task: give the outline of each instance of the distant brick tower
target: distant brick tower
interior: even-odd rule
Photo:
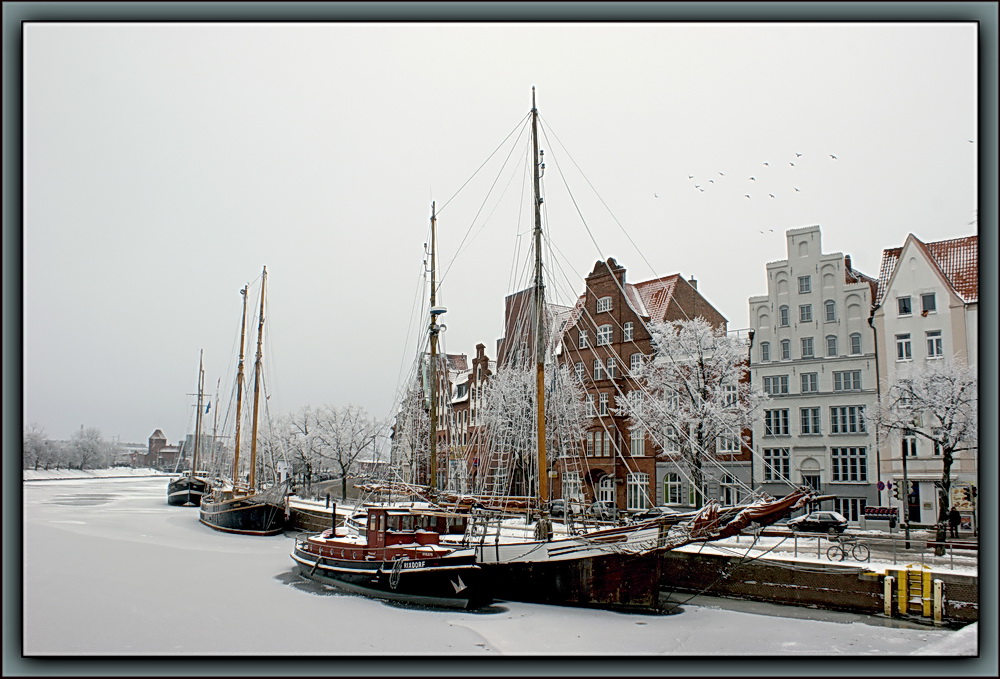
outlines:
[[[146,463],[150,465],[156,465],[160,456],[161,450],[166,446],[167,440],[161,429],[156,429],[150,437],[148,441],[148,450]]]

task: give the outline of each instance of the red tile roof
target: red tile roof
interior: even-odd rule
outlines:
[[[680,278],[680,274],[674,274],[662,278],[636,283],[634,287],[640,298],[647,314],[652,322],[661,322],[665,320],[666,312],[673,295],[677,282]]]
[[[939,270],[958,296],[966,303],[978,302],[978,235],[927,243],[910,234],[917,246],[923,250],[927,257]],[[881,302],[903,247],[884,249],[878,285],[878,302]]]

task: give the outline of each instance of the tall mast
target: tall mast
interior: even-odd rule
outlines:
[[[202,414],[203,392],[204,381],[203,358],[203,350],[200,350],[198,391],[197,400],[196,426],[191,475],[193,477],[197,474],[200,448],[200,440],[202,425]]]
[[[257,451],[258,416],[259,410],[260,386],[262,367],[262,345],[264,321],[264,299],[267,274],[265,265],[262,275],[260,305],[254,375],[254,393],[250,466],[248,485],[251,492],[255,489],[256,455]]]
[[[430,253],[430,369],[429,373],[430,389],[430,411],[429,492],[433,500],[437,489],[437,398],[438,394],[437,371],[437,346],[440,327],[437,323],[437,316],[444,311],[436,308],[436,219],[435,202],[432,203]]]
[[[546,452],[544,385],[544,369],[546,336],[544,325],[544,286],[542,268],[542,243],[540,177],[541,155],[538,148],[537,119],[537,109],[535,103],[535,88],[532,86],[532,107],[531,111],[534,170],[533,180],[534,214],[535,283],[534,288],[536,363],[537,440],[539,485],[538,486],[538,498],[543,503],[548,500],[548,486]]]
[[[243,304],[241,328],[241,334],[238,363],[237,386],[236,421],[234,448],[234,456],[232,478],[235,490],[239,479],[239,465],[240,439],[242,415],[242,395],[245,376],[244,369],[244,361],[246,328],[248,283],[240,292],[243,299]]]

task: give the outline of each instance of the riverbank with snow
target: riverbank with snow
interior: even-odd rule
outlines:
[[[172,476],[173,474],[150,468],[115,467],[102,469],[92,469],[22,470],[22,477],[24,481],[58,480],[73,480],[119,478],[164,477]]]

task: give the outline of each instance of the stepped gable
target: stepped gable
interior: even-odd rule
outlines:
[[[978,235],[925,243],[911,233],[908,237],[925,253],[929,261],[935,265],[959,297],[966,303],[978,303]],[[878,281],[878,302],[880,305],[903,248],[903,247],[884,249]]]

